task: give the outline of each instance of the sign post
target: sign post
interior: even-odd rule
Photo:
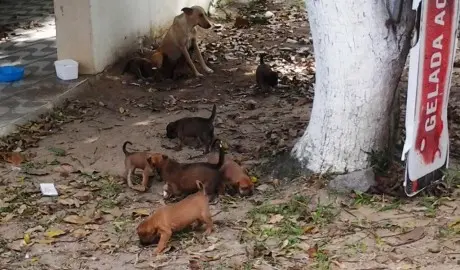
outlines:
[[[409,75],[406,108],[406,117],[405,121],[406,137],[402,156],[402,160],[406,160],[404,187],[406,194],[410,197],[415,195],[430,185],[444,179],[442,170],[448,167],[449,159],[449,141],[447,117],[447,111],[453,65],[457,43],[457,33],[459,18],[459,0],[413,0],[412,8],[417,12],[417,19],[414,31],[413,47],[410,52]]]

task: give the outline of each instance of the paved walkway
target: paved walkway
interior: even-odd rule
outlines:
[[[55,22],[53,4],[53,0],[0,0],[0,66],[9,65],[20,65],[25,67],[25,77],[20,81],[12,83],[0,83],[0,137],[12,131],[16,125],[21,124],[37,116],[47,110],[62,97],[69,93],[85,79],[67,82],[59,80],[55,75],[54,62],[57,58]],[[5,34],[9,37],[4,38]]]

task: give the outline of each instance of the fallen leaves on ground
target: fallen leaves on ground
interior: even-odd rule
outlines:
[[[414,229],[409,232],[402,235],[398,237],[402,242],[403,243],[416,241],[422,239],[425,235],[425,229],[422,227],[415,227]]]
[[[136,209],[132,211],[133,215],[136,216],[149,216],[151,212],[151,209],[141,208],[143,209]]]
[[[81,216],[75,215],[69,215],[64,218],[64,221],[68,223],[82,225],[87,224],[93,222],[91,221],[93,220],[88,217]]]
[[[4,152],[0,153],[0,158],[5,161],[17,167],[18,166],[25,161],[25,158],[21,153],[17,152]]]
[[[44,233],[45,237],[49,238],[53,238],[66,234],[66,232],[60,229],[55,228],[51,228],[49,229]]]
[[[307,249],[307,253],[310,259],[311,258],[315,258],[317,256],[318,250],[318,244],[315,244],[314,246]]]
[[[92,233],[90,231],[83,229],[79,228],[77,229],[73,231],[72,231],[71,235],[76,238],[78,239],[83,238],[87,236]]]

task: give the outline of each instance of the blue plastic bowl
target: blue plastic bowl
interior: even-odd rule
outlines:
[[[22,79],[24,75],[24,69],[23,67],[11,66],[4,66],[0,67],[0,82],[12,82],[17,81]]]

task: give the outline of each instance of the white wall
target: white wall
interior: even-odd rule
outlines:
[[[162,35],[169,27],[174,17],[180,13],[182,8],[187,6],[200,5],[207,11],[211,0],[178,0],[174,1],[158,0],[88,0],[84,1],[60,0],[55,0],[55,9],[57,29],[58,59],[71,58],[81,63],[80,74],[93,74],[101,72],[109,65],[115,62],[129,50],[135,48],[137,37],[141,35],[149,34]],[[85,39],[75,40],[75,36],[90,36],[91,57],[88,56],[88,49],[83,54],[82,49],[89,42]],[[81,20],[83,11],[91,18],[89,25]],[[71,12],[78,10],[80,14],[77,16]],[[88,62],[88,58],[93,59]]]

